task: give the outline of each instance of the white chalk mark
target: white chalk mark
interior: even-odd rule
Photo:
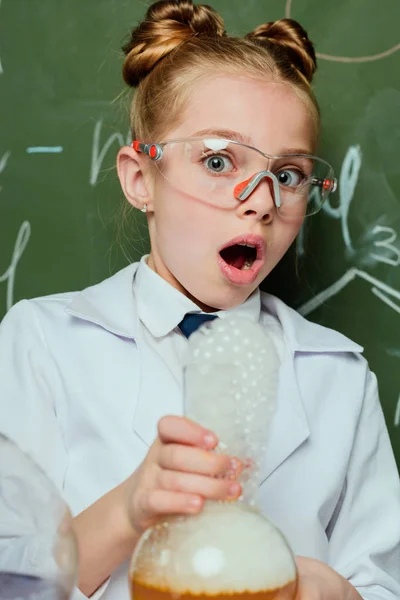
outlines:
[[[400,358],[400,349],[392,348],[388,348],[390,349],[386,349],[386,353],[390,356],[392,356],[396,358]]]
[[[400,265],[400,249],[393,245],[393,242],[396,242],[397,238],[397,232],[393,228],[377,225],[373,228],[372,233],[373,235],[377,235],[381,233],[386,233],[390,235],[387,238],[382,240],[378,240],[374,242],[374,245],[379,248],[383,248],[387,250],[393,254],[393,258],[386,255],[370,254],[371,257],[380,262],[396,267]]]
[[[357,277],[358,277],[370,283],[376,291],[374,293],[378,291],[393,297],[400,302],[400,292],[392,288],[386,284],[365,272],[355,268],[351,268],[337,281],[301,306],[298,311],[301,315],[306,316],[322,305],[328,300],[336,295]],[[394,309],[397,311],[397,305],[395,305]],[[386,296],[385,298],[386,304],[388,304]],[[379,296],[382,301],[384,299]]]
[[[12,152],[8,151],[0,158],[0,174],[4,171],[7,165],[8,160]],[[2,191],[2,187],[0,184],[0,192]]]
[[[370,253],[370,257],[376,261],[379,262],[387,264],[391,266],[399,266],[400,262],[398,260],[396,261],[384,255],[381,255]],[[400,258],[400,253],[399,256]]]
[[[398,305],[389,298],[383,293],[375,287],[373,287],[372,290],[373,293],[391,308],[400,314],[400,304]]]
[[[398,44],[393,47],[387,50],[377,54],[368,56],[356,57],[352,57],[336,56],[319,53],[316,53],[317,58],[324,60],[336,62],[347,63],[362,63],[371,62],[383,59],[391,55],[400,50],[400,44]]]
[[[400,394],[399,397],[397,404],[395,415],[394,426],[396,427],[400,425]]]
[[[8,151],[1,157],[0,162],[0,173],[2,173],[5,169],[7,165],[8,160],[12,152]]]
[[[348,221],[350,208],[358,181],[362,163],[362,153],[359,145],[354,145],[349,148],[343,162],[339,179],[339,187],[340,203],[338,208],[333,208],[328,199],[324,204],[322,208],[327,214],[333,218],[340,219],[344,243],[347,250],[351,255],[354,254],[354,250],[351,238]]]
[[[325,303],[329,299],[337,294],[343,289],[352,281],[356,278],[356,269],[352,268],[336,282],[321,292],[316,296],[301,306],[298,311],[301,315],[306,316]]]
[[[12,307],[14,299],[14,291],[16,271],[19,262],[25,250],[31,235],[31,226],[29,221],[24,221],[21,226],[18,232],[12,256],[11,263],[7,270],[0,276],[0,283],[7,282],[6,310],[8,311]]]
[[[96,185],[101,168],[105,157],[111,146],[117,141],[121,148],[125,142],[122,134],[118,132],[113,133],[106,141],[100,152],[100,137],[102,126],[102,119],[96,123],[93,138],[92,152],[90,178],[89,181],[92,186]]]
[[[316,53],[317,58],[324,60],[345,63],[360,63],[371,62],[383,59],[391,55],[400,50],[400,43],[380,53],[376,54],[358,57],[353,57],[337,56],[326,54],[320,53]],[[291,18],[292,4],[292,0],[287,0],[285,10],[285,14],[286,18]]]
[[[29,147],[25,150],[28,154],[43,153],[59,153],[63,152],[63,147],[61,146],[37,146],[35,147]]]
[[[329,217],[340,220],[343,240],[347,251],[350,256],[354,255],[355,251],[352,244],[349,226],[349,215],[351,204],[353,200],[362,164],[362,153],[359,145],[354,145],[349,147],[343,162],[339,179],[339,204],[336,208],[332,206],[329,197],[322,207],[322,211],[326,213]],[[299,256],[303,256],[305,251],[304,244],[305,233],[303,225],[297,238],[297,250]],[[315,187],[310,194],[310,202],[317,201],[319,192]]]

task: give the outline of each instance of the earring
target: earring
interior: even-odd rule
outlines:
[[[141,207],[141,211],[142,213],[146,213],[147,211],[147,204],[144,204],[142,208]]]

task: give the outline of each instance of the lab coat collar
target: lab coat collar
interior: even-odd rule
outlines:
[[[202,310],[193,302],[161,277],[147,265],[145,255],[141,260],[135,274],[133,286],[137,311],[141,321],[154,338],[164,337],[174,330],[188,313],[202,314]],[[261,306],[261,295],[258,288],[245,302],[227,311],[216,311],[212,314],[224,318],[233,315],[243,317],[258,323],[260,318]]]
[[[262,309],[260,320],[268,326],[268,318],[271,313],[278,318],[282,326],[285,350],[280,369],[276,412],[268,436],[266,451],[260,466],[260,482],[268,477],[299,448],[306,442],[311,434],[304,402],[295,370],[295,353],[359,352],[362,348],[339,333],[309,322],[277,298],[266,294],[262,294]],[[75,295],[66,310],[70,315],[93,323],[116,335],[135,341],[138,318],[132,287],[133,279],[139,264],[135,262],[112,277]],[[133,427],[137,434],[148,446],[152,443],[159,414],[146,403],[142,420],[135,420]],[[163,404],[163,414],[176,414],[178,410],[175,395],[172,393],[170,400],[166,394]]]
[[[138,267],[139,263],[133,263],[109,278],[76,294],[66,309],[67,313],[75,317],[98,325],[116,335],[132,340],[136,340],[137,314],[132,291],[133,279]],[[364,349],[340,333],[310,322],[296,312],[276,297],[262,293],[262,305],[265,310],[275,315],[281,323],[286,343],[292,352],[359,352]]]

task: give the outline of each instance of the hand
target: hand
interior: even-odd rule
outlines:
[[[298,569],[299,581],[298,591],[296,596],[296,600],[362,600],[361,596],[353,586],[343,577],[324,563],[314,559],[303,557],[297,557],[296,560]]]
[[[201,511],[205,499],[224,500],[235,500],[241,495],[241,485],[233,480],[241,471],[242,466],[239,460],[232,457],[212,453],[218,442],[216,436],[199,425],[183,417],[165,416],[158,422],[158,437],[150,448],[144,461],[128,480],[124,482],[126,505],[130,521],[135,531],[139,535],[158,520],[160,516],[176,514],[195,514]]]

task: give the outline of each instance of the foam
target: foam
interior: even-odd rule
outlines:
[[[213,431],[220,441],[217,451],[251,461],[255,468],[246,471],[246,483],[243,487],[243,496],[247,502],[256,504],[259,480],[258,471],[264,457],[269,428],[275,412],[280,360],[272,338],[264,328],[248,319],[231,315],[208,323],[196,331],[189,339],[185,368],[185,415],[190,419]],[[245,483],[242,477],[239,483]]]
[[[167,590],[181,594],[186,593],[212,595],[223,593],[251,593],[279,589],[296,580],[296,569],[293,555],[281,533],[268,521],[241,502],[227,503],[208,502],[201,514],[190,519],[178,518],[166,522],[147,532],[143,537],[134,556],[135,581],[150,587]]]

